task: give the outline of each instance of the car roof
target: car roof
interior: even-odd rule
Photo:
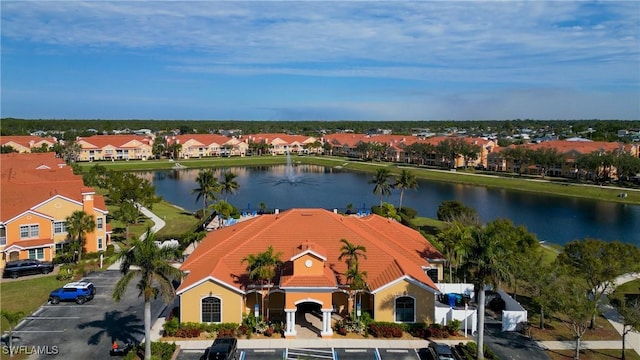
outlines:
[[[442,343],[433,343],[429,345],[431,345],[436,348],[437,352],[440,354],[452,354],[452,350],[451,350],[450,346]]]
[[[74,282],[68,283],[63,286],[64,288],[77,287],[88,287],[94,285],[90,282],[86,281],[77,281],[79,282]]]

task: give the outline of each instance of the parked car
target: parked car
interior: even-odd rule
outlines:
[[[429,344],[429,348],[436,360],[456,360],[456,359],[450,346],[446,344],[440,343],[432,342]]]
[[[74,301],[78,304],[82,304],[89,300],[93,299],[95,287],[94,288],[92,283],[90,288],[87,283],[81,284],[75,284],[71,283],[64,286],[65,287],[59,288],[54,290],[50,293],[49,300],[51,304],[57,304],[61,301]]]
[[[216,338],[213,343],[211,347],[207,348],[203,356],[201,356],[200,360],[222,360],[237,359],[237,338]]]
[[[81,288],[90,290],[91,295],[95,295],[96,291],[94,284],[90,282],[85,280],[80,280],[82,281],[72,282],[67,284],[62,288]]]
[[[3,272],[3,277],[17,278],[20,276],[38,274],[46,274],[52,272],[54,267],[52,262],[36,260],[37,259],[28,259],[24,260],[20,260],[8,261]]]

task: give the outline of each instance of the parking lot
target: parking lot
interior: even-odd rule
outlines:
[[[316,359],[350,360],[369,360],[373,359],[382,360],[434,360],[428,352],[423,349],[405,349],[357,348],[352,349],[344,348],[300,349],[291,349],[280,348],[278,349],[238,349],[237,360],[264,360],[301,359],[312,360]],[[177,358],[177,360],[199,360],[205,351],[182,351]]]
[[[105,271],[90,275],[84,279],[93,282],[97,289],[95,298],[81,305],[71,302],[62,302],[56,305],[46,304],[29,316],[25,320],[14,333],[14,346],[24,346],[22,352],[31,353],[30,359],[111,359],[109,352],[114,337],[120,342],[128,341],[139,342],[144,336],[143,299],[138,297],[139,292],[136,286],[136,278],[131,282],[123,299],[117,303],[112,299],[113,288],[120,277],[119,271]],[[152,302],[152,318],[157,318],[164,307],[162,300]],[[48,299],[42,299],[43,303]]]

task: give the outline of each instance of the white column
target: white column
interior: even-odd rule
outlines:
[[[332,336],[333,332],[331,326],[331,314],[333,309],[322,309],[323,318],[322,319],[322,327],[321,336]]]
[[[286,336],[294,336],[296,335],[295,324],[295,319],[296,309],[285,309],[286,317],[286,330],[284,334]]]

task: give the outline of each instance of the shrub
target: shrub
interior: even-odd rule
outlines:
[[[385,337],[383,338],[397,337],[401,337],[403,333],[404,329],[403,325],[401,324],[386,322],[374,322],[369,325],[368,330],[370,334],[378,338]]]
[[[165,320],[165,323],[163,324],[163,328],[165,336],[176,336],[176,333],[180,326],[178,318],[174,317],[168,317],[168,320]]]
[[[75,273],[74,269],[74,265],[64,265],[62,266],[61,266],[57,275],[56,274],[56,279],[60,281],[68,281],[74,278]]]
[[[452,320],[451,319],[447,325],[448,330],[450,335],[457,336],[461,327],[461,321],[456,319]]]

